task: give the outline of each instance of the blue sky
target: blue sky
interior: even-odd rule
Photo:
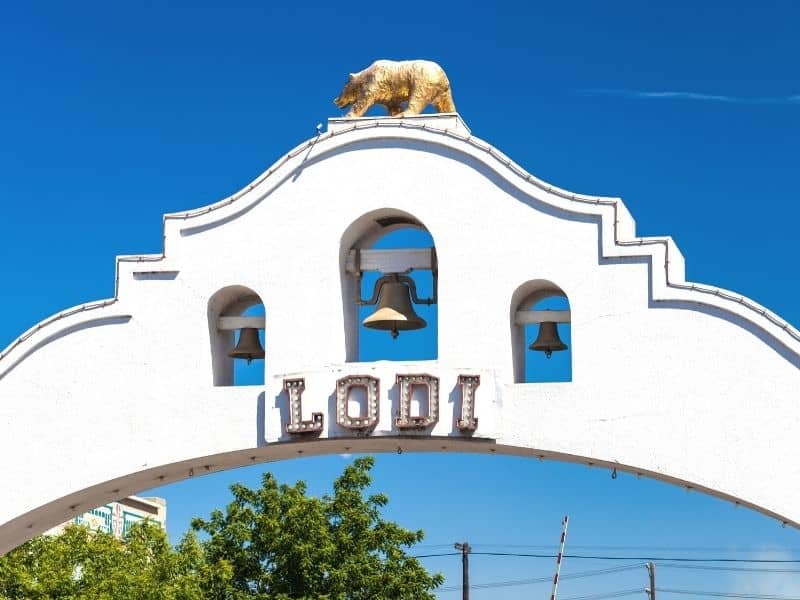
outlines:
[[[161,251],[161,214],[208,204],[243,187],[287,150],[314,134],[314,124],[341,113],[331,102],[350,71],[360,70],[377,58],[430,58],[446,67],[457,107],[470,128],[537,176],[572,191],[623,197],[642,235],[672,235],[686,257],[688,278],[738,291],[766,305],[794,325],[800,325],[800,286],[797,275],[798,166],[800,159],[799,3],[786,2],[689,2],[433,3],[425,5],[237,2],[233,3],[7,3],[0,19],[0,259],[5,267],[0,338],[2,348],[37,321],[63,308],[113,294],[115,255]],[[554,550],[563,514],[572,516],[567,550],[574,553],[664,556],[800,557],[798,533],[750,511],[660,483],[571,465],[472,455],[403,455],[378,456],[375,487],[390,493],[389,516],[428,533],[422,554],[448,550],[454,541],[468,539],[476,549],[534,553]],[[760,592],[800,596],[800,573],[692,570],[659,566],[659,586],[679,589]],[[206,477],[153,491],[169,499],[170,533],[176,539],[194,516],[226,503],[231,481],[257,482],[261,467]],[[473,556],[472,582],[479,583],[550,575],[552,559]],[[337,456],[269,465],[282,480],[308,479],[312,491],[324,492],[347,459]],[[642,569],[583,579],[563,580],[561,598],[645,586]],[[523,598],[550,593],[546,584],[473,591],[473,598]],[[426,558],[427,566],[446,572],[449,586],[459,583],[459,557]],[[568,559],[563,574],[626,563]]]

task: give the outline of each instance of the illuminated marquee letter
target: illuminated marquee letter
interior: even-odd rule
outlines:
[[[318,412],[312,413],[312,420],[302,421],[302,394],[305,388],[305,383],[303,378],[297,379],[285,379],[283,382],[283,388],[286,392],[289,400],[289,407],[290,421],[285,424],[285,431],[289,434],[297,434],[318,433],[322,431],[323,427],[324,418],[323,414]]]
[[[478,419],[474,417],[475,397],[475,393],[480,384],[480,376],[476,375],[458,375],[458,383],[461,388],[461,418],[456,421],[457,428],[463,432],[473,432],[477,429],[478,423]]]
[[[438,422],[439,410],[439,378],[429,375],[397,375],[396,380],[399,391],[399,417],[395,419],[396,428],[401,429],[423,429],[434,425]],[[414,388],[425,388],[428,402],[428,415],[411,416],[411,404]]]
[[[341,427],[352,430],[368,431],[374,429],[378,422],[379,414],[378,409],[379,387],[379,379],[369,376],[359,376],[353,375],[337,380],[336,392],[337,404],[337,413],[336,422]],[[349,411],[349,402],[353,389],[362,388],[365,395],[366,415],[350,416]]]

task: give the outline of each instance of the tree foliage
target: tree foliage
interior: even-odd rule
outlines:
[[[240,485],[231,486],[234,498],[224,511],[214,511],[208,520],[195,519],[192,527],[209,535],[204,544],[207,560],[213,563],[227,559],[233,569],[232,586],[237,593],[251,597],[280,600],[308,598],[338,600],[395,599],[399,600],[433,598],[431,591],[444,581],[440,574],[430,575],[417,560],[407,555],[405,549],[423,540],[423,532],[408,530],[381,518],[381,510],[389,501],[385,494],[364,495],[371,483],[370,471],[374,463],[373,457],[357,458],[335,482],[333,495],[320,498],[309,497],[303,481],[293,485],[279,484],[271,474],[264,474],[259,490]]]
[[[406,550],[423,539],[423,532],[408,530],[382,518],[381,511],[389,503],[385,494],[366,495],[371,482],[372,457],[356,459],[334,482],[333,494],[317,498],[308,496],[305,483],[279,484],[271,474],[264,474],[260,488],[252,489],[237,483],[230,488],[235,499],[223,510],[214,510],[208,519],[194,518],[192,528],[175,548],[171,546],[162,528],[149,522],[134,524],[123,540],[79,526],[69,526],[61,536],[35,538],[0,559],[0,599],[184,600],[193,599],[226,600],[264,599],[277,600],[304,599],[341,600],[391,599],[396,600],[433,598],[432,591],[444,581],[440,574],[430,574]]]
[[[0,559],[0,597],[11,599],[47,599],[51,598],[112,600],[186,600],[204,597],[206,582],[217,578],[230,579],[231,571],[224,563],[218,563],[212,570],[205,562],[202,548],[193,534],[187,535],[177,549],[170,545],[165,532],[157,525],[147,521],[133,525],[123,540],[117,540],[111,534],[91,531],[84,526],[70,525],[60,536],[42,536],[29,541]]]

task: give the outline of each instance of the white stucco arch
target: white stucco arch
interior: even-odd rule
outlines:
[[[163,254],[118,258],[115,298],[69,309],[35,326],[0,353],[0,451],[7,459],[0,468],[5,490],[0,501],[0,553],[84,510],[142,489],[211,471],[305,454],[407,450],[497,452],[605,465],[693,488],[750,507],[797,527],[800,522],[800,463],[796,462],[800,379],[800,332],[769,310],[735,293],[685,281],[682,256],[670,238],[638,238],[633,219],[619,199],[572,194],[538,180],[491,146],[474,137],[456,115],[330,120],[328,131],[298,146],[242,191],[211,206],[165,216]],[[434,235],[439,265],[440,300],[438,360],[413,363],[348,363],[342,299],[342,253],[350,227],[365,215],[386,207],[412,215]],[[540,275],[557,284],[568,296],[572,310],[573,382],[515,385],[508,303],[522,283]],[[267,303],[270,349],[263,386],[214,387],[209,320],[211,298],[230,284],[253,290]],[[336,423],[337,380],[354,374],[380,379],[379,421],[370,431],[350,431]],[[423,430],[400,430],[394,420],[400,398],[397,374],[424,374],[439,378],[441,393],[438,420]],[[315,435],[287,433],[288,403],[283,381],[303,379],[302,414],[322,413],[324,426]],[[461,389],[474,379],[474,414],[464,424]]]

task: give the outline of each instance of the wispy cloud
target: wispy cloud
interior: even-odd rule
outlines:
[[[736,104],[795,104],[800,105],[800,95],[765,97],[751,97],[709,94],[690,91],[650,91],[619,88],[592,88],[582,90],[583,94],[597,96],[613,96],[633,99],[682,100]]]
[[[744,572],[732,576],[729,581],[729,588],[731,592],[749,592],[753,590],[761,594],[783,594],[796,597],[800,592],[800,575],[784,572],[776,575],[781,569],[788,570],[796,568],[796,565],[790,565],[775,563],[771,564],[767,563],[753,567],[754,571]],[[772,551],[760,551],[750,558],[762,560],[789,560],[798,558],[787,551],[770,550]],[[767,569],[773,569],[772,573]],[[763,571],[754,570],[759,568]]]

